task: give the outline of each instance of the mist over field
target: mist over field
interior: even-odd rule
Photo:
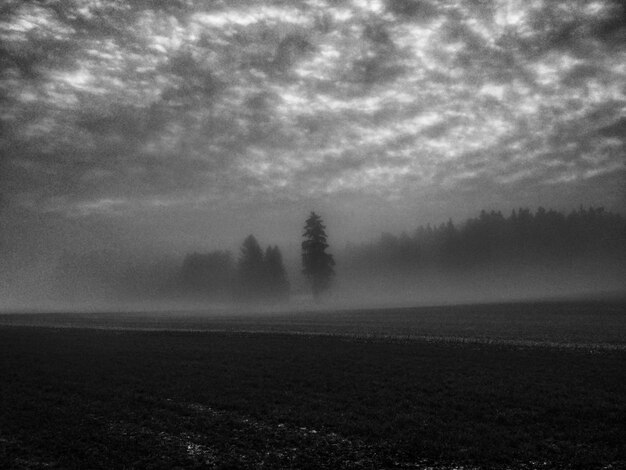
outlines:
[[[312,297],[309,282],[303,274],[299,250],[286,251],[279,267],[283,276],[278,296],[267,286],[249,297],[241,295],[243,251],[216,250],[204,252],[131,252],[125,248],[72,252],[69,248],[23,265],[4,264],[2,292],[2,310],[147,310],[268,311],[424,305],[527,300],[621,298],[626,294],[626,218],[598,209],[580,209],[567,215],[542,209],[536,212],[520,210],[507,217],[497,212],[485,213],[456,225],[451,220],[443,224],[416,228],[411,235],[384,233],[372,241],[328,247],[337,263],[330,287],[316,303]]]
[[[5,1],[0,9],[0,309],[70,309],[251,308],[312,308],[317,306],[440,303],[535,298],[617,295],[624,292],[624,257],[626,56],[622,1],[546,1],[308,0],[300,2],[264,1],[217,2],[19,1]],[[302,274],[301,247],[304,222],[312,210],[321,215],[328,238],[328,279]],[[242,245],[253,234],[248,263],[242,268]]]

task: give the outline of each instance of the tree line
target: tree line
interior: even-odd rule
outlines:
[[[528,209],[513,210],[508,217],[497,211],[481,211],[478,217],[468,219],[457,225],[451,220],[436,226],[419,226],[411,235],[404,233],[398,236],[386,233],[375,242],[348,246],[342,259],[344,270],[365,273],[395,273],[406,274],[423,271],[458,272],[481,268],[507,267],[513,269],[535,266],[554,267],[574,267],[577,261],[588,261],[626,263],[626,218],[599,208],[581,208],[568,214],[540,208],[534,212]]]
[[[626,269],[626,217],[597,208],[582,208],[568,213],[540,208],[535,211],[517,208],[507,216],[498,211],[481,211],[477,216],[458,223],[451,221],[437,225],[419,226],[411,233],[397,235],[386,233],[373,242],[349,245],[338,254],[341,270],[340,283],[342,287],[369,279],[392,281],[381,285],[392,287],[396,281],[400,287],[404,280],[413,287],[427,286],[428,279],[452,280],[465,275],[490,271],[504,280],[530,276],[536,268],[551,274],[550,283],[563,273],[586,278],[618,275]],[[81,255],[69,254],[60,258],[57,279],[64,298],[81,295],[132,299],[137,298],[176,298],[181,296],[220,301],[283,301],[290,296],[291,286],[281,251],[275,244],[262,248],[255,236],[251,235],[244,239],[237,256],[224,250],[188,254],[183,258],[169,257],[154,261],[128,260],[124,253],[92,252]],[[319,299],[331,286],[335,277],[335,259],[330,253],[326,228],[320,216],[312,212],[304,223],[301,247],[301,273],[308,282],[315,299]]]
[[[183,262],[180,278],[185,291],[194,295],[222,300],[233,300],[251,301],[255,300],[282,301],[289,297],[290,287],[281,252],[277,245],[269,246],[263,250],[254,235],[249,235],[242,243],[237,262],[230,252],[219,250],[203,254],[195,253],[187,255]],[[329,288],[331,279],[334,274],[334,259],[327,251],[328,245],[325,227],[320,216],[312,212],[305,223],[302,246],[302,256],[303,274],[310,281],[314,298],[318,299],[322,292]]]
[[[244,241],[241,247],[239,257],[236,262],[231,253],[227,251],[219,250],[207,253],[194,253],[186,256],[182,265],[180,279],[185,292],[193,295],[220,300],[269,300],[280,301],[288,297],[290,287],[281,252],[277,246],[267,246],[264,251],[257,240],[253,235],[249,235]]]

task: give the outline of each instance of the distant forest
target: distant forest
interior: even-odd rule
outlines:
[[[61,256],[57,268],[58,292],[63,299],[73,301],[118,299],[122,301],[156,299],[188,300],[225,302],[236,301],[259,301],[276,302],[288,299],[290,287],[280,250],[277,246],[268,246],[264,251],[254,236],[250,235],[242,243],[238,258],[234,257],[230,251],[222,250],[189,253],[182,259],[170,256],[150,260],[128,257],[122,253],[109,250],[95,251],[77,255],[67,253]]]
[[[420,226],[411,235],[404,233],[399,236],[385,233],[375,242],[358,245],[349,245],[342,257],[342,269],[346,271],[380,275],[392,272],[408,276],[413,272],[431,271],[449,273],[489,269],[504,268],[517,271],[532,267],[576,269],[582,264],[593,263],[606,263],[626,265],[626,217],[608,212],[601,208],[581,208],[568,214],[542,208],[533,213],[528,209],[515,210],[507,217],[498,211],[481,211],[479,216],[456,225],[450,220],[437,226]]]
[[[349,244],[342,250],[330,246],[336,255],[337,289],[374,286],[382,291],[397,288],[428,292],[429,284],[454,289],[458,279],[493,279],[495,284],[506,281],[515,285],[537,277],[537,273],[548,273],[542,278],[545,286],[559,282],[560,276],[580,279],[577,288],[602,286],[605,278],[620,286],[621,273],[626,273],[626,217],[597,208],[581,208],[568,214],[540,208],[534,212],[519,208],[506,217],[500,212],[481,212],[478,216],[457,224],[451,221],[435,226],[420,226],[410,234],[382,234],[378,240],[361,244]],[[113,295],[121,299],[146,298],[187,298],[216,301],[287,300],[291,290],[281,251],[277,246],[268,246],[264,251],[252,235],[243,242],[237,257],[225,250],[190,253],[181,259],[164,256],[161,260],[143,261],[133,260],[106,252],[93,252],[82,255],[67,255],[61,258],[57,278],[63,287],[59,290],[65,298],[75,299],[93,294],[109,298]],[[291,272],[301,272],[300,258],[290,260]],[[291,285],[299,286],[299,277]]]
[[[243,242],[237,264],[230,252],[221,250],[205,253],[195,253],[187,255],[183,261],[178,280],[182,292],[195,297],[204,297],[226,301],[234,299],[244,301],[260,300],[273,301],[279,301],[284,300],[288,297],[290,288],[280,250],[277,246],[269,246],[263,252],[255,237],[251,234]]]

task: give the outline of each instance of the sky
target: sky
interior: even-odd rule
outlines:
[[[331,243],[370,240],[387,231],[413,230],[417,225],[475,216],[479,210],[542,206],[563,210],[592,205],[623,213],[626,206],[625,138],[626,134],[626,8],[621,1],[529,0],[271,0],[154,0],[120,1],[90,0],[5,0],[0,7],[0,215],[4,248],[19,254],[110,246],[180,250],[234,248],[251,232],[263,242],[296,247],[308,212],[315,209],[326,221]]]

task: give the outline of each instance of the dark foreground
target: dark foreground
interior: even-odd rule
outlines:
[[[626,468],[626,354],[625,350],[515,346],[498,344],[353,339],[323,336],[235,333],[89,330],[0,326],[0,467],[17,468],[413,468],[581,468]]]
[[[267,311],[259,313],[257,305],[235,310],[136,312],[75,312],[0,314],[0,326],[45,326],[82,328],[233,332],[294,333],[299,334],[386,338],[517,345],[532,345],[577,348],[626,349],[626,300],[608,301],[572,301],[503,303],[422,307],[357,309],[306,311]]]

